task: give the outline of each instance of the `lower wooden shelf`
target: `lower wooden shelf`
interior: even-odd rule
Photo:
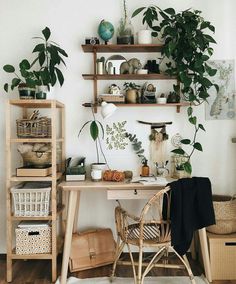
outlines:
[[[19,182],[30,181],[52,181],[53,177],[50,175],[51,176],[41,177],[19,177],[15,175],[13,175],[10,179],[10,181],[18,182],[19,180]],[[63,174],[60,172],[58,172],[56,176],[56,178],[57,180],[61,178]]]
[[[14,216],[12,213],[11,218],[14,221],[25,221],[29,220],[27,221],[38,220],[52,220],[52,216],[50,212],[50,215],[46,216]],[[58,204],[57,207],[57,216],[61,214],[62,214],[63,211],[65,207],[66,206],[62,204]]]
[[[22,255],[18,254],[15,253],[15,249],[13,249],[11,256],[12,259],[52,259],[53,255],[52,257],[52,254],[26,254]]]

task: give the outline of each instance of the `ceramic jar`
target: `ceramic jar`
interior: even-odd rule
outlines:
[[[138,33],[138,44],[152,44],[152,34],[151,30],[140,30]]]
[[[127,90],[126,93],[126,103],[130,103],[133,104],[137,103],[138,93],[137,95],[137,90],[133,89],[129,89],[131,90]]]

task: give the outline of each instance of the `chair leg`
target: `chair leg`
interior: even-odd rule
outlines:
[[[142,281],[143,283],[142,278],[142,263],[143,255],[143,251],[142,242],[139,247],[139,256],[138,267],[138,271],[137,284],[143,284]]]
[[[172,249],[174,252],[178,257],[184,265],[187,271],[192,284],[196,284],[193,273],[192,272],[190,265],[186,256],[185,254],[182,258],[179,254],[178,254],[174,248],[172,246]]]
[[[133,257],[129,244],[127,242],[127,246],[130,257],[131,262],[133,271],[134,280],[134,284],[137,284],[137,277],[136,273],[134,260]]]
[[[116,253],[115,259],[113,264],[112,271],[110,278],[110,282],[112,282],[114,277],[117,264],[118,261],[123,250],[125,243],[122,241],[117,248]]]

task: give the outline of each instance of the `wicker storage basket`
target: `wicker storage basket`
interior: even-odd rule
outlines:
[[[207,227],[207,231],[208,231],[215,234],[230,234],[236,232],[236,195],[232,196],[234,197],[222,195],[213,195],[213,204],[215,213],[216,223],[217,224]]]
[[[14,215],[17,216],[48,216],[49,214],[50,206],[49,201],[50,203],[50,197],[51,187],[48,186],[48,184],[40,183],[28,183],[27,185],[25,184],[20,184],[16,186],[11,188],[11,192],[13,197],[14,211]]]
[[[31,227],[33,228],[27,227],[29,228],[17,228],[15,229],[16,239],[16,254],[32,254],[47,253],[51,253],[51,227]]]
[[[50,138],[51,136],[51,119],[49,118],[43,117],[35,120],[23,119],[16,120],[17,130],[17,136],[20,138],[38,137],[43,138],[41,137]]]
[[[24,166],[32,166],[45,167],[50,165],[51,163],[51,151],[47,152],[43,152],[29,151],[30,152],[22,153],[21,154],[23,161]]]

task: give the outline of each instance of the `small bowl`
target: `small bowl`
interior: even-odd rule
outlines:
[[[138,71],[137,69],[137,74],[148,74],[148,70],[146,69],[139,69]]]
[[[163,97],[159,97],[158,99],[157,97],[157,103],[160,104],[166,104],[167,102],[167,98]]]

